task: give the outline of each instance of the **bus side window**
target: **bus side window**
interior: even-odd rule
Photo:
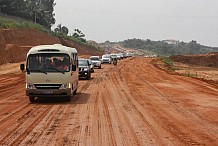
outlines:
[[[78,65],[78,57],[76,53],[75,55],[75,60],[77,67]]]
[[[72,58],[72,64],[74,65],[75,64],[74,59],[74,53],[71,54]]]
[[[72,54],[73,56],[73,64],[78,66],[78,62],[77,59],[78,61],[77,55],[78,54]]]

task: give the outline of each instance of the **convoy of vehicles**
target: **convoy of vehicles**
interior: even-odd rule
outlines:
[[[25,71],[26,75],[26,94],[29,98],[29,102],[35,102],[35,98],[48,97],[63,97],[70,101],[71,101],[71,97],[77,93],[78,84],[78,80],[82,78],[90,79],[91,75],[94,71],[94,67],[101,69],[101,63],[107,63],[117,65],[117,61],[128,55],[123,53],[115,54],[106,54],[102,56],[101,60],[99,56],[91,56],[89,59],[81,58],[78,59],[78,51],[74,48],[63,46],[60,44],[55,44],[53,45],[42,45],[31,48],[27,54],[26,64],[20,64],[20,70]]]
[[[30,102],[34,102],[36,97],[54,97],[58,96],[61,97],[65,97],[69,100],[71,100],[71,96],[77,92],[78,84],[78,58],[77,56],[78,54],[76,49],[60,45],[61,44],[56,44],[52,45],[43,45],[34,47],[29,50],[26,61],[26,68],[24,64],[19,65],[21,70],[26,72],[26,94],[29,98]]]

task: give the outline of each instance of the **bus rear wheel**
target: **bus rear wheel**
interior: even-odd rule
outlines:
[[[66,97],[67,101],[71,101],[72,100],[72,96],[70,95]]]

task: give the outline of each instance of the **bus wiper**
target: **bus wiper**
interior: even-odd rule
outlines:
[[[63,71],[61,71],[55,68],[45,68],[48,69],[53,69],[54,70],[62,73],[65,74],[65,72]]]
[[[42,70],[28,70],[29,74],[31,72],[39,72],[47,74],[48,73]]]

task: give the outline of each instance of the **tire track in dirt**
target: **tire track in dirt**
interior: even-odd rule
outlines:
[[[117,75],[114,80],[120,82],[120,86],[124,99],[122,99],[122,101],[126,100],[125,104],[123,106],[126,111],[127,111],[126,114],[131,122],[132,125],[138,125],[136,126],[135,127],[135,134],[133,135],[137,135],[139,140],[141,140],[141,144],[139,145],[157,145],[162,144],[167,145],[166,140],[165,141],[161,140],[163,139],[159,133],[157,129],[158,129],[158,126],[154,125],[154,123],[150,117],[149,116],[144,110],[144,105],[141,106],[140,101],[136,100],[135,94],[132,95],[131,90],[131,89],[125,86],[125,82],[120,80],[119,75]],[[132,78],[128,78],[128,80],[130,79]],[[162,135],[166,135],[164,134],[162,133]]]
[[[99,74],[92,80],[91,79],[90,85],[85,89],[87,90],[83,90],[84,92],[90,95],[90,97],[87,105],[83,107],[82,113],[84,113],[84,116],[82,117],[83,125],[81,126],[79,134],[77,139],[79,139],[78,142],[78,144],[91,145],[95,142],[100,143],[100,145],[107,145],[111,142],[110,141],[104,133],[108,131],[105,131],[106,130],[108,129],[107,126],[101,124],[107,122],[108,121],[103,122],[99,122],[99,120],[107,118],[105,116],[107,115],[103,114],[103,116],[101,111],[100,113],[98,109],[97,111],[95,110],[99,105],[99,98],[102,98],[102,94],[98,92],[101,91],[101,85],[95,83],[99,83],[105,75],[105,70],[107,73],[107,70],[111,67],[107,66],[104,66],[104,68],[103,73]],[[98,131],[98,134],[97,135],[101,135],[103,137],[96,138],[96,132],[97,131]],[[102,116],[102,118],[101,118],[98,116]],[[100,126],[100,131],[98,129]],[[93,141],[93,137],[95,137],[95,138]],[[101,130],[103,130],[104,131],[102,132]],[[96,106],[93,105],[96,104]],[[96,131],[95,130],[93,129],[96,129]],[[106,140],[107,142],[104,141]]]
[[[180,140],[177,140],[176,144],[181,143],[181,144],[186,142],[186,141],[190,142],[186,144],[199,144],[198,142],[193,140],[189,137],[188,138],[187,134],[182,133],[176,125],[168,120],[168,119],[170,116],[171,115],[166,116],[169,117],[166,119],[165,116],[162,116],[162,113],[165,112],[167,113],[167,111],[163,111],[163,109],[158,108],[158,110],[155,110],[155,105],[157,109],[157,107],[151,100],[147,100],[145,103],[143,100],[137,100],[137,101],[141,106],[141,107],[147,104],[151,109],[153,106],[153,115],[159,115],[156,117],[151,115],[150,110],[148,114],[144,114],[146,113],[144,110],[144,109],[139,110],[141,108],[139,108],[140,106],[136,104],[135,109],[138,109],[139,113],[140,112],[142,118],[141,118],[147,125],[151,125],[148,127],[151,129],[153,129],[154,135],[157,135],[157,132],[161,129],[163,130],[162,133],[162,135],[164,131],[167,132],[163,135],[165,135],[165,138],[171,137],[178,135],[178,136]],[[139,98],[143,95],[141,95],[133,94],[134,97]],[[153,91],[154,95],[151,96],[159,95],[157,96],[161,95],[157,92],[155,93],[156,90]],[[161,142],[160,143],[168,145],[168,144],[164,142],[167,140],[165,140]],[[131,89],[134,93],[138,91],[138,90]],[[175,122],[177,120],[172,117],[169,119],[174,119],[175,120],[171,120]],[[149,115],[149,116],[148,120],[144,120],[147,119],[144,117]],[[165,139],[160,135],[159,135],[160,139]],[[149,86],[148,90],[152,90]],[[172,134],[168,133],[170,130]],[[176,140],[174,139],[173,141],[175,142]],[[158,127],[157,129],[154,127]],[[131,102],[135,103],[132,101],[131,101]],[[160,110],[161,112],[161,113],[159,112]],[[183,140],[186,139],[188,140]],[[157,130],[158,128],[159,130]],[[163,124],[160,124],[161,123]],[[166,128],[163,128],[164,127]],[[171,142],[172,144],[172,141]]]
[[[9,128],[7,129],[8,133],[7,134],[0,142],[1,143],[5,144],[9,142],[11,142],[10,143],[14,141],[14,144],[17,145],[19,144],[21,139],[28,135],[29,131],[35,126],[45,117],[52,107],[51,105],[47,110],[40,111],[40,113],[38,109],[36,110],[34,108],[35,105],[23,102],[22,103],[18,102],[23,106],[21,106],[14,110],[10,111],[10,114],[6,114],[9,112],[7,112],[3,115],[8,115],[1,118],[1,126],[8,127],[12,127],[8,125],[13,125],[13,128]],[[24,117],[31,119],[31,116],[33,121],[24,120],[23,119],[24,123],[21,124],[20,122],[16,123],[16,121],[12,124],[13,123],[8,124],[7,122],[12,116],[15,120],[17,116],[18,121]],[[30,127],[23,131],[24,134],[17,137],[19,138],[15,138],[19,133],[23,133],[21,131],[22,128],[22,130],[25,128],[21,126],[24,124],[26,129],[26,127]],[[30,115],[34,113],[38,111],[39,116],[40,117],[35,116],[36,119],[34,121],[34,117]],[[11,97],[9,95],[9,98],[5,98],[4,100],[10,100]],[[4,123],[5,123],[9,126],[4,126],[3,122]],[[3,133],[1,133],[1,137],[3,137]],[[43,109],[42,106],[40,106],[40,109]],[[3,100],[0,101],[3,103]],[[44,107],[48,107],[50,106],[46,106]],[[23,105],[21,104],[26,103]],[[21,117],[19,116],[24,115]],[[33,123],[30,125],[28,124]],[[19,132],[17,130],[18,128]],[[12,139],[9,138],[12,137]],[[8,141],[6,140],[9,139]],[[14,88],[13,86],[12,88]],[[12,132],[9,132],[10,131]]]
[[[118,126],[119,128],[117,132],[120,131],[120,135],[122,139],[122,145],[145,145],[151,142],[149,136],[144,133],[147,133],[147,129],[145,127],[141,127],[140,121],[136,121],[138,120],[137,113],[133,114],[133,110],[131,105],[129,105],[128,100],[130,94],[128,89],[127,88],[123,86],[121,82],[117,82],[117,80],[114,81],[117,75],[113,73],[112,73],[110,77],[111,83],[110,87],[114,87],[112,88],[108,88],[108,93],[112,94],[111,95],[110,100],[111,104],[115,107],[112,113],[115,113],[116,118],[112,118],[114,122],[112,122]],[[131,134],[131,137],[128,136]]]
[[[9,74],[4,75],[0,75],[0,85],[1,89],[0,91],[5,88],[13,86],[14,84],[18,84],[23,83],[23,82],[25,79],[25,78],[24,74],[17,73],[15,74],[11,74],[7,75]]]
[[[20,115],[22,117],[19,117],[16,121],[12,121],[14,122],[10,124],[13,125],[8,129],[7,130],[7,134],[3,136],[2,141],[1,139],[0,143],[7,145],[9,145],[13,144],[13,142],[19,141],[19,137],[20,137],[29,133],[30,129],[29,131],[28,128],[32,128],[40,122],[44,117],[50,109],[51,108],[52,108],[51,106],[45,110],[41,109],[43,108],[35,109],[37,108],[36,106],[32,109],[26,108],[25,111],[28,111],[24,114]],[[34,111],[35,114],[31,113]],[[38,115],[38,113],[39,113],[41,114]],[[36,114],[37,113],[37,116]]]
[[[180,140],[181,138],[182,143],[193,144],[199,144],[198,141],[201,140],[199,137],[197,142],[189,136],[187,134],[187,130],[186,133],[185,133],[178,129],[183,129],[180,127],[180,128],[174,124],[177,119],[176,119],[168,114],[169,115],[164,115],[161,113],[166,113],[170,112],[165,110],[160,113],[160,112],[156,110],[158,108],[154,108],[154,110],[153,114],[150,115],[153,115],[158,114],[158,119],[155,120],[161,119],[157,122],[162,123],[160,122],[165,121],[161,124],[165,124],[164,125],[169,128],[166,130],[171,131],[171,133],[175,136],[177,136]],[[185,113],[186,115],[186,119],[189,116],[193,118],[194,116],[195,122],[197,119],[197,123],[202,123],[202,121],[199,121],[197,116],[193,114],[186,110],[182,107],[177,105],[178,104],[173,104],[169,98],[165,96],[165,95],[155,88],[149,83],[145,80],[139,75],[134,74],[130,74],[136,78],[138,77],[140,79],[137,79],[136,83],[143,82],[145,82],[145,84],[150,92],[154,92],[151,94],[155,94],[158,98],[159,97],[167,99],[166,101],[164,100],[162,101],[167,102],[167,105],[171,105],[170,107],[172,108],[173,106],[173,110],[176,110],[176,112],[181,114],[183,117]],[[210,134],[210,136],[206,134],[206,132],[201,131],[204,133],[203,137],[205,137],[209,140],[206,141],[212,142],[210,143],[214,144],[215,140],[208,138],[212,136]],[[135,90],[138,88],[132,88],[133,92],[137,94],[140,90]],[[146,98],[146,100],[149,100],[149,103],[151,106],[153,102],[153,104],[155,103],[148,99],[150,98]],[[193,130],[192,133],[192,135],[198,135],[198,133],[193,133],[196,130]],[[185,127],[182,128],[186,129],[187,124],[182,125]],[[140,98],[141,95],[142,97],[142,92],[139,96],[136,97]],[[138,72],[136,68],[132,69],[137,72]],[[142,67],[140,71],[143,72],[143,68]],[[139,102],[143,102],[143,100],[139,100]],[[174,121],[173,123],[169,121]],[[195,132],[199,132],[199,129],[198,131]],[[170,120],[173,119],[175,120]],[[182,124],[179,125],[181,126]],[[155,97],[154,95],[153,97]],[[163,108],[161,109],[163,110]],[[175,134],[176,133],[178,134]]]
[[[45,125],[43,126],[45,127],[38,126],[32,130],[37,131],[39,131],[34,129],[40,128],[41,134],[39,132],[35,138],[34,136],[35,144],[38,145],[55,145],[55,143],[59,140],[55,138],[58,133],[58,130],[61,126],[62,122],[66,119],[68,108],[69,110],[69,106],[68,104],[65,106],[59,104],[54,106],[53,107],[53,112],[49,112],[51,113],[50,116],[45,115],[49,118],[45,121],[44,119],[40,122],[43,124],[38,124],[41,125]],[[31,138],[28,140],[32,141],[33,139]],[[44,122],[44,124],[42,123]]]
[[[30,123],[29,121],[28,124],[25,124],[24,123],[25,129],[20,126],[19,129],[22,129],[18,131],[23,133],[24,134],[20,134],[19,137],[15,138],[17,139],[13,141],[12,145],[20,145],[21,142],[29,135],[30,135],[31,131],[33,131],[37,125],[42,125],[40,124],[47,115],[49,115],[49,114],[52,110],[53,107],[51,106],[48,107],[47,105],[47,109],[44,111],[43,109],[43,112],[40,111],[39,113],[43,113],[41,114],[33,120],[32,120],[30,125],[29,123]],[[49,121],[49,118],[47,121],[48,121],[45,125],[44,123],[45,126],[43,130],[47,129],[48,125],[47,127],[46,124],[50,124],[53,120],[54,117],[51,117]],[[28,141],[25,143],[30,144],[30,143],[34,144],[34,139],[30,140],[32,141]],[[60,107],[56,110],[58,110],[62,107]],[[38,131],[38,136],[39,134],[39,132],[42,132],[40,131]],[[34,118],[30,118],[32,119]]]

